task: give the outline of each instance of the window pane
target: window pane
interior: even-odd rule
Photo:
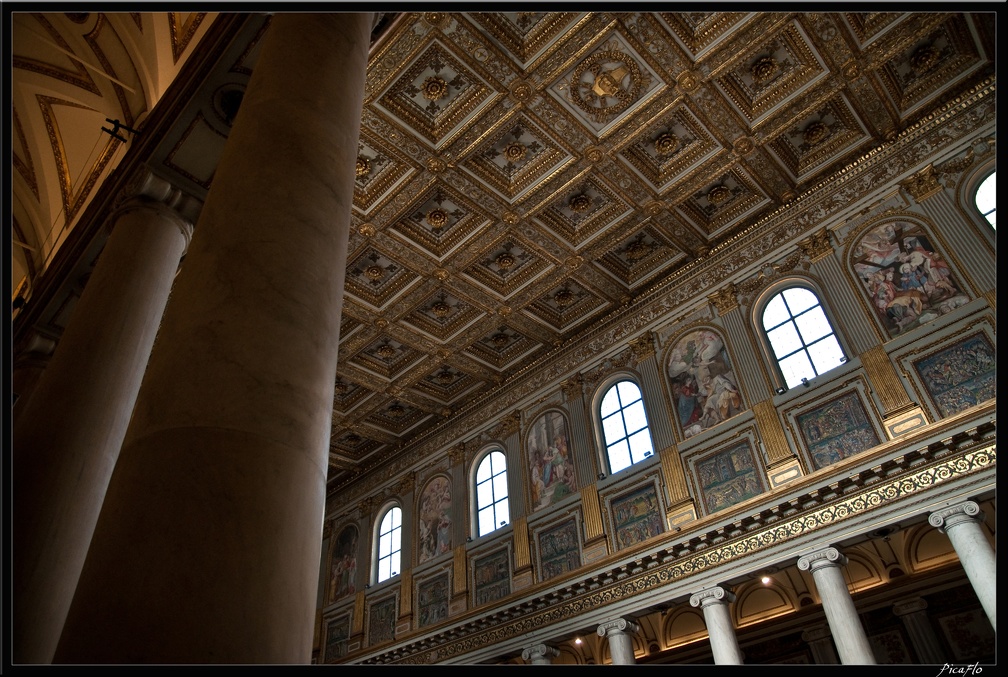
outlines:
[[[617,384],[617,385],[622,406],[626,406],[631,403],[641,398],[640,390],[634,382],[624,381]]]
[[[789,322],[767,333],[768,338],[777,357],[785,356],[801,348],[802,344],[799,336],[793,324]]]
[[[600,408],[600,414],[604,417],[609,415],[618,410],[619,406],[617,391],[615,387],[609,390],[603,399]]]
[[[630,437],[629,440],[632,458],[635,463],[644,459],[647,452],[653,452],[653,448],[648,430],[643,430],[638,433]]]
[[[769,330],[786,321],[790,318],[790,314],[787,309],[782,298],[779,294],[773,298],[767,305],[764,311],[763,318],[764,329]]]
[[[629,434],[647,426],[646,418],[642,399],[625,409],[623,413],[625,419],[626,429]]]
[[[391,537],[390,533],[386,533],[379,536],[379,557],[387,557],[391,552]]]
[[[497,474],[506,470],[506,460],[504,454],[498,451],[494,451],[489,454],[490,462],[490,466],[492,474]]]
[[[509,521],[509,502],[507,498],[505,498],[496,504],[495,514],[498,527],[502,526],[501,521],[506,525]]]
[[[480,463],[477,470],[476,477],[476,482],[482,482],[488,479],[491,474],[491,455],[484,458]]]
[[[390,578],[390,562],[387,558],[379,561],[378,572],[378,581],[380,582],[389,578]]]
[[[396,528],[401,526],[401,510],[398,508],[392,508],[390,512],[391,512],[392,522],[392,527]]]
[[[400,565],[400,555],[398,551],[397,551],[392,554],[390,565],[390,575],[395,575],[399,573]]]
[[[779,362],[782,373],[789,388],[792,388],[802,383],[801,378],[813,379],[816,375],[809,360],[807,355],[803,350]]]
[[[392,515],[391,511],[388,511],[383,518],[381,524],[380,529],[380,533],[386,533],[391,530],[392,526]]]
[[[495,500],[499,500],[507,496],[507,477],[505,473],[500,473],[493,478],[493,491]]]
[[[828,334],[833,332],[821,306],[820,305],[796,317],[795,320],[802,338],[806,345]]]
[[[783,291],[782,294],[792,315],[796,315],[805,310],[819,304],[818,299],[814,293],[807,289],[800,287],[791,287]]]
[[[608,454],[610,465],[610,472],[615,473],[631,465],[629,450],[626,439],[621,441],[613,445],[608,448]]]
[[[479,533],[481,536],[491,532],[495,529],[494,512],[493,507],[489,507],[479,511],[478,517],[479,525]]]
[[[489,480],[476,485],[477,497],[477,507],[482,508],[489,505],[493,502],[492,484]]]
[[[401,536],[402,530],[398,528],[391,531],[391,552],[394,554],[401,549]]]
[[[603,420],[603,430],[606,443],[609,444],[625,436],[625,431],[622,418],[619,413],[617,413]]]
[[[843,354],[842,350],[835,336],[832,335],[808,347],[816,372],[821,374],[840,365]]]

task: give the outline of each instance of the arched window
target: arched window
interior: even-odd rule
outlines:
[[[615,473],[643,460],[653,454],[653,447],[640,388],[631,380],[622,380],[613,384],[607,391],[600,403],[599,413],[610,472]]]
[[[762,319],[766,337],[772,349],[781,373],[788,388],[796,386],[842,364],[847,360],[817,295],[809,289],[801,286],[791,286],[777,293],[764,307]]]
[[[400,570],[401,542],[402,532],[402,510],[397,506],[392,506],[384,514],[379,526],[378,537],[377,582],[385,581],[398,574]]]
[[[509,508],[506,460],[504,453],[495,450],[487,454],[479,463],[475,478],[478,535],[483,536],[509,523]]]
[[[975,201],[977,208],[990,224],[996,231],[996,171],[990,174],[980,185],[975,196]]]

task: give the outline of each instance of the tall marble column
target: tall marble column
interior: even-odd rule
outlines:
[[[729,612],[728,605],[735,600],[734,594],[720,586],[714,586],[693,594],[690,598],[690,606],[702,608],[715,663],[719,665],[739,665],[743,663],[742,653],[738,644],[735,630]]]
[[[812,652],[814,660],[816,664],[837,664],[839,661],[833,643],[829,627],[825,626],[818,626],[809,628],[802,632],[801,637],[809,646]]]
[[[530,661],[532,665],[545,664],[550,664],[552,658],[559,656],[559,651],[554,647],[540,643],[524,649],[521,654],[524,661]]]
[[[612,665],[635,664],[635,659],[631,634],[640,631],[639,624],[625,618],[618,618],[598,626],[597,633],[600,637],[608,638]]]
[[[148,183],[132,183],[127,198],[108,219],[112,231],[55,351],[15,423],[13,441],[13,649],[15,662],[47,663],[52,660],[95,527],[180,259],[187,248],[193,227],[189,221],[159,198],[165,197]]]
[[[325,499],[325,484],[354,179],[372,17],[370,13],[278,14],[272,18],[238,115],[222,156],[151,358],[56,655],[57,661],[72,663],[310,663],[315,613],[315,590]]]
[[[940,644],[926,612],[927,602],[923,598],[917,597],[900,601],[893,604],[893,611],[902,621],[908,633],[916,654],[920,662],[926,664],[944,664],[947,659],[939,650]]]
[[[876,662],[867,637],[849,592],[840,567],[846,565],[848,559],[835,548],[827,547],[799,558],[798,563],[799,569],[811,572],[822,603],[828,623],[843,664],[875,664]]]
[[[996,554],[984,533],[982,524],[985,516],[975,501],[965,501],[933,512],[929,517],[929,523],[947,535],[970,581],[993,628],[996,633]]]

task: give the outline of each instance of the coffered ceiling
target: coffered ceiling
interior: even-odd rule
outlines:
[[[855,13],[713,12],[654,13],[512,12],[465,13],[421,12],[384,16],[372,45],[359,146],[331,442],[330,483],[491,395],[515,372],[576,337],[665,278],[882,144],[994,70],[994,14],[874,12]],[[56,212],[75,213],[97,179],[108,173],[123,144],[96,131],[106,116],[129,124],[141,119],[179,69],[179,53],[202,59],[198,38],[219,16],[202,14],[56,15],[17,16],[14,37],[14,238],[39,249]],[[201,198],[205,195],[270,19],[254,15],[234,27],[235,36],[194,99],[178,107],[177,120],[146,161],[154,171]],[[74,160],[98,137],[98,159]],[[19,265],[40,271],[45,259]],[[112,79],[132,84],[135,97]],[[106,71],[96,77],[86,63]]]

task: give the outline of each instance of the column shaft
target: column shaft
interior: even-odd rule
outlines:
[[[701,591],[690,597],[691,606],[701,606],[707,628],[715,664],[722,665],[739,665],[743,663],[742,653],[737,641],[736,633],[729,612],[728,604],[734,600],[735,596],[722,587],[718,586]]]
[[[848,560],[834,548],[828,548],[798,559],[799,569],[811,570],[816,587],[822,600],[823,608],[841,660],[843,664],[876,664],[874,656],[840,568]]]
[[[629,632],[639,632],[639,625],[622,617],[611,621],[604,623],[597,628],[597,635],[608,638],[612,665],[636,664],[632,638]]]
[[[55,658],[72,663],[310,663],[315,599],[348,235],[372,14],[316,14],[275,14],[222,157],[152,356]]]
[[[100,511],[178,265],[188,243],[191,224],[161,203],[131,200],[109,219],[115,225],[56,350],[15,425],[13,450],[14,578],[14,657],[16,662],[47,663],[52,660]]]
[[[929,523],[940,529],[947,535],[984,610],[992,627],[996,631],[996,555],[983,530],[982,524],[984,516],[976,502],[966,501],[932,513],[929,517]]]

